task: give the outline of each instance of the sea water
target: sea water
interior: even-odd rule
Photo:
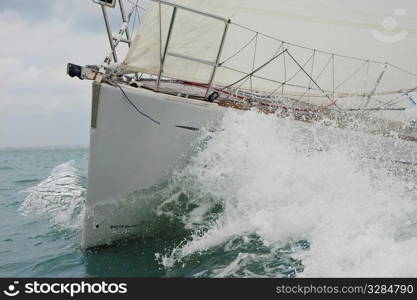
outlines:
[[[254,112],[238,113],[230,111],[225,116],[217,132],[202,132],[200,150],[192,157],[184,168],[176,170],[168,182],[164,183],[154,196],[159,204],[152,212],[161,221],[151,236],[121,242],[111,247],[92,252],[82,252],[80,248],[80,233],[86,197],[88,152],[87,148],[0,149],[0,276],[51,277],[75,276],[200,277],[301,277],[324,276],[417,276],[417,144],[394,138],[370,135],[317,124],[310,124],[279,119],[273,115],[265,115]]]

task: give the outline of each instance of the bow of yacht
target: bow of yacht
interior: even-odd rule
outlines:
[[[364,131],[374,134],[391,135],[411,141],[417,141],[415,125],[406,112],[415,106],[415,92],[417,88],[417,75],[389,63],[347,56],[296,45],[259,32],[241,24],[253,12],[250,23],[257,22],[274,26],[274,15],[266,20],[258,10],[278,6],[280,1],[263,0],[258,3],[244,0],[222,1],[183,0],[169,1],[150,1],[146,13],[140,12],[139,1],[93,0],[101,6],[111,48],[103,63],[98,66],[82,66],[67,64],[69,76],[92,80],[92,110],[86,210],[81,243],[84,249],[108,244],[133,235],[147,235],[151,230],[157,200],[149,195],[169,178],[176,169],[181,168],[198,149],[201,132],[218,130],[223,115],[229,110],[245,111],[253,110],[297,121],[311,122],[331,119],[337,127]],[[107,8],[115,8],[118,3],[123,23],[116,35],[112,35]],[[123,61],[118,60],[117,49],[123,42],[130,47]],[[141,24],[132,37],[134,18],[142,15]],[[352,126],[352,119],[358,121]],[[130,10],[125,11],[126,3]]]

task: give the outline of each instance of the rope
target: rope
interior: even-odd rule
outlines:
[[[258,34],[257,32],[255,39],[254,51],[252,65],[252,71],[254,70],[255,66],[257,50],[258,38]],[[250,76],[250,88],[253,95],[253,87],[252,76]]]
[[[313,51],[315,50],[319,53],[330,55],[334,55],[343,58],[345,58],[364,62],[369,61],[378,64],[386,64],[386,62],[361,58],[345,55],[341,54],[337,54],[330,52],[316,49],[296,44],[287,42],[275,37],[262,33],[257,33],[262,36],[279,42],[283,42],[288,45],[302,49]],[[243,29],[256,33],[257,31],[254,30],[250,28],[233,22],[229,23]],[[413,75],[417,76],[417,73]]]
[[[413,105],[417,105],[416,99],[415,101],[408,93],[405,93],[405,96],[408,97],[408,98]]]
[[[255,34],[246,44],[231,56],[228,58],[224,60],[220,63],[219,64],[219,65],[223,65],[226,62],[230,60],[239,54],[252,43],[252,42],[257,36],[257,34]]]
[[[217,67],[222,67],[243,74],[243,77],[232,83],[222,88],[218,87],[215,91],[221,91],[226,93],[226,89],[233,87],[232,90],[241,88],[250,79],[250,90],[254,98],[256,91],[256,83],[255,79],[265,80],[280,84],[277,88],[270,93],[267,97],[274,94],[281,89],[281,95],[290,95],[292,91],[285,86],[303,89],[298,96],[298,102],[307,96],[309,104],[311,101],[310,97],[320,97],[314,94],[327,98],[318,107],[326,108],[333,105],[340,109],[336,103],[340,98],[358,97],[363,98],[358,107],[367,108],[372,99],[370,107],[381,105],[387,107],[393,106],[405,95],[411,102],[416,101],[403,90],[396,91],[396,94],[401,93],[401,95],[388,97],[395,92],[377,92],[386,68],[390,67],[404,73],[416,77],[416,74],[391,64],[380,61],[366,59],[329,52],[287,42],[273,36],[268,35],[236,23],[230,21],[230,24],[254,33],[249,39],[246,43],[230,56],[219,63]],[[252,63],[251,72],[238,70],[224,65],[247,49],[254,42],[253,59],[248,64]],[[258,53],[258,44],[262,42],[262,37],[281,43],[272,58],[267,61],[259,67],[255,69],[256,62],[260,60]],[[275,76],[271,78],[265,78],[256,73],[281,55],[283,56],[283,67],[279,66],[283,71],[284,81],[274,80]],[[363,62],[361,66],[337,85],[335,78],[346,74],[339,74],[341,68],[338,61],[338,70],[336,75],[335,64],[335,57]],[[368,79],[358,89],[351,92],[338,90],[349,81],[361,75],[364,68]],[[312,51],[312,55],[303,66],[298,62],[297,49],[304,49],[306,54],[311,54],[305,51]],[[322,74],[331,67],[332,82],[321,87],[318,83]],[[370,74],[370,69],[376,65],[385,66],[384,70],[376,80]],[[293,75],[293,69],[287,69],[286,54],[297,64],[298,68]],[[159,27],[160,51],[162,51],[162,37],[161,2],[159,2]],[[298,83],[294,79],[302,71],[309,79],[309,83],[293,84]],[[135,14],[140,22],[140,14],[138,9],[144,9],[137,4]],[[313,74],[318,71],[324,61],[326,61],[325,65],[318,74]],[[308,65],[312,58],[311,72],[307,72]],[[326,55],[322,61],[320,56],[315,54],[322,54]],[[373,87],[371,91],[367,93],[366,89]],[[383,95],[386,97],[378,99],[378,95]],[[407,92],[413,92],[416,89],[412,89]],[[133,3],[131,0],[126,1]],[[321,80],[320,84],[324,84]],[[329,58],[327,61],[327,54]]]
[[[377,79],[377,80],[373,89],[369,95],[367,97],[366,104],[365,102],[365,107],[367,107],[371,99],[374,95],[378,88],[381,82],[384,75],[387,70],[388,66],[389,65],[385,64],[384,68]]]
[[[227,89],[238,83],[247,78],[251,76],[260,70],[274,60],[286,52],[287,52],[287,49],[285,49],[285,50],[281,52],[262,65],[254,70],[250,73],[240,79],[229,85],[223,88],[222,90]]]
[[[291,58],[297,65],[310,79],[325,96],[331,103],[332,101],[328,95],[324,91],[317,83],[299,63],[287,50],[287,53]],[[333,104],[335,104],[335,101],[333,101]]]
[[[287,70],[286,65],[285,54],[283,55],[284,69],[284,82],[280,83],[280,86],[279,86],[268,95],[269,96],[273,95],[278,89],[282,88],[282,94],[284,94],[284,86],[286,85],[291,86],[304,88],[304,86],[297,86],[289,84],[287,83],[296,77],[302,70],[301,68],[297,71],[287,80]],[[312,54],[302,66],[303,68],[307,66],[307,65],[313,57],[313,55]]]
[[[363,94],[362,101],[366,96],[366,92],[368,84],[368,80],[365,80],[363,89],[362,92],[363,90]],[[368,79],[370,66],[370,63],[367,64],[366,75],[366,79]],[[364,108],[365,108],[365,106],[361,107]]]
[[[338,85],[333,89],[336,90],[337,90],[347,82],[351,79],[358,73],[360,72],[367,63],[368,62],[365,62],[352,73],[345,78],[347,79],[345,79]]]
[[[398,100],[405,95],[415,91],[417,90],[417,87],[410,89],[404,92],[400,95],[389,101],[390,102],[385,103],[386,107],[390,107],[396,104],[399,101],[395,101]]]
[[[283,57],[284,73],[284,84],[282,85],[282,89],[281,93],[284,94],[285,84],[287,81],[288,83],[287,77],[287,73],[286,58],[285,53]],[[284,48],[284,41],[282,45],[283,45]]]
[[[139,109],[135,103],[131,101],[129,97],[127,95],[122,87],[117,83],[113,81],[110,82],[120,89],[125,98],[128,102],[138,113],[155,123],[159,125],[161,125],[161,123],[157,121],[152,117]]]
[[[287,53],[297,64],[300,69],[293,75],[296,75],[302,71],[310,78],[310,83],[306,86],[302,86],[307,91],[298,98],[300,100],[307,95],[312,88],[311,83],[312,81],[318,89],[330,102],[326,107],[334,105],[340,109],[335,103],[339,100],[335,98],[336,93],[352,96],[358,96],[363,98],[367,98],[367,102],[377,96],[376,89],[373,89],[370,93],[366,94],[367,83],[365,81],[363,88],[362,93],[337,92],[340,88],[353,78],[366,67],[366,73],[369,77],[369,69],[371,63],[391,67],[407,74],[417,77],[417,75],[401,68],[381,61],[366,59],[333,53],[303,46],[287,42],[272,36],[267,35],[233,22],[231,24],[254,33],[254,35],[246,44],[230,57],[222,62],[223,64],[240,54],[245,49],[256,39],[254,55],[252,63],[252,72],[246,75],[240,79],[224,88],[225,89],[229,88],[243,81],[242,86],[249,78],[251,82],[249,90],[254,90],[252,78],[258,78],[268,80],[273,82],[277,82],[268,78],[264,78],[253,75],[259,70],[253,70],[254,62],[256,58],[256,49],[258,41],[258,36],[268,38],[280,42],[279,49],[285,45],[312,51],[313,62],[312,65],[312,72],[314,69],[314,64],[315,52],[331,56],[321,71],[319,76],[314,81],[313,77],[313,73],[309,75],[305,68],[306,65],[301,66],[297,61],[294,56],[290,54],[286,46]],[[338,84],[336,86],[335,77],[336,77],[335,62],[336,57],[359,61],[364,63],[362,65]],[[328,67],[331,61],[332,65],[332,75],[333,81],[331,95],[331,99],[326,91],[317,84],[317,81]],[[281,93],[284,94],[285,85],[294,86],[296,85],[287,84],[296,76],[293,76],[289,79],[287,79],[287,75],[286,56],[284,51],[283,55],[284,63],[284,80],[269,96],[273,95],[278,89],[282,88]],[[375,87],[378,87],[381,80],[377,78]],[[272,60],[266,62],[262,67],[270,63],[270,62],[277,57],[274,56]],[[383,101],[378,99],[374,99],[382,103]],[[225,66],[221,66],[229,69],[233,69]],[[368,103],[364,103],[366,108]],[[324,106],[324,102],[321,106]]]

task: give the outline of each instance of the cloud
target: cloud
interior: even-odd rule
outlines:
[[[24,10],[19,12],[11,8],[2,8],[0,12],[0,40],[6,41],[0,49],[0,147],[44,146],[55,145],[88,144],[90,112],[90,88],[91,82],[75,80],[66,75],[66,62],[73,62],[81,64],[99,64],[104,58],[105,54],[108,50],[108,43],[104,30],[100,31],[90,30],[80,31],[76,16],[77,12],[85,18],[86,14],[103,29],[100,15],[84,8],[90,5],[80,5],[81,1],[75,1],[76,5],[67,11],[61,1],[49,1],[50,5],[43,10],[55,12],[48,18],[27,18]],[[61,6],[55,3],[60,2]]]

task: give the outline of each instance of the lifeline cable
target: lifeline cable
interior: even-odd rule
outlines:
[[[124,96],[131,105],[138,113],[147,118],[153,122],[159,125],[161,125],[161,123],[160,122],[156,120],[152,117],[144,112],[141,111],[129,98],[126,94],[122,87],[120,85],[113,81],[111,81],[112,83],[120,89]]]

